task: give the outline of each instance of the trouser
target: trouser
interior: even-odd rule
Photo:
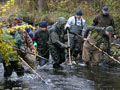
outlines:
[[[87,63],[89,63],[91,55],[92,55],[92,59],[93,65],[98,65],[98,63],[100,59],[101,52],[92,46],[86,41],[85,41],[83,45],[82,59],[83,60]]]
[[[18,65],[18,61],[10,61],[10,63],[11,65],[6,66],[5,62],[4,64],[3,62],[4,70],[4,77],[10,77],[11,76],[13,71],[15,71],[16,72],[18,76],[23,76],[24,74],[24,68],[23,67]]]
[[[38,47],[37,46],[38,55],[39,55],[45,58],[49,59],[49,48],[45,47],[43,48],[47,48],[45,50]],[[40,58],[37,58],[38,61]]]
[[[71,34],[70,35],[70,43],[71,55],[75,57],[77,57],[77,56],[80,52],[82,48],[83,40],[83,39],[75,35]]]
[[[65,62],[65,53],[64,49],[50,48],[50,52],[54,62],[53,67],[57,67],[58,66],[64,62]]]
[[[42,66],[47,63],[49,59],[49,52],[49,48],[45,47],[47,48],[42,48],[42,49],[38,47],[37,46],[38,55],[39,55],[47,59],[48,59],[48,60],[43,59],[39,57],[36,57],[37,61],[39,61],[39,65]]]
[[[24,60],[29,64],[27,65],[30,65],[33,69],[35,66],[36,58],[37,57],[31,54],[27,53],[26,54],[22,54],[20,55],[23,59]]]

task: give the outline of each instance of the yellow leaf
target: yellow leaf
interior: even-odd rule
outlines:
[[[6,13],[6,9],[2,9],[3,14],[5,11]]]

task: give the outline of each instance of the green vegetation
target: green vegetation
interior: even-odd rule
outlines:
[[[15,6],[12,8],[13,10],[16,9],[15,11],[17,11],[14,13],[9,15],[11,16],[15,16],[17,14],[22,14],[24,18],[25,21],[30,22],[36,24],[40,23],[40,21],[45,20],[46,20],[51,24],[53,24],[56,20],[58,17],[62,16],[66,18],[67,19],[71,16],[75,14],[76,9],[80,8],[83,12],[83,16],[85,19],[87,23],[87,27],[89,25],[91,25],[93,18],[101,11],[102,7],[106,5],[107,6],[109,7],[110,14],[114,17],[116,28],[116,29],[120,34],[120,21],[119,23],[120,19],[120,11],[119,13],[120,7],[119,5],[120,1],[118,0],[115,1],[111,0],[46,0],[46,4],[47,2],[45,9],[44,7],[41,13],[38,13],[38,6],[36,5],[36,1],[38,0],[18,0],[18,1],[16,0]]]
[[[4,13],[4,16],[2,16],[3,14],[0,14],[0,21],[5,21],[6,23],[11,22],[14,18],[16,16],[16,14],[22,14],[23,15],[23,18],[25,22],[33,23],[33,24],[39,24],[42,20],[46,20],[49,24],[53,24],[57,20],[57,18],[62,16],[65,17],[67,20],[70,16],[75,15],[75,11],[80,8],[83,11],[83,17],[86,20],[87,26],[91,25],[94,18],[100,12],[103,6],[108,6],[109,7],[110,14],[113,15],[115,21],[116,29],[117,30],[117,35],[118,35],[118,37],[120,37],[120,5],[119,4],[120,3],[120,0],[115,0],[114,2],[113,0],[46,0],[46,5],[45,8],[42,9],[42,12],[41,12],[40,13],[38,12],[38,7],[37,7],[36,2],[35,2],[36,0],[15,0],[15,6],[10,6],[10,9],[9,10],[2,10],[7,12]],[[4,47],[2,45],[0,45],[1,46],[0,48],[4,48],[5,49],[4,51],[7,52],[6,50],[9,50],[10,51],[11,50],[12,51],[12,49],[10,47],[7,48],[7,46],[6,46],[7,44],[3,43],[4,44]],[[0,7],[1,7],[3,6],[6,5],[7,2],[5,2],[4,4],[0,4]],[[3,39],[2,39],[3,38],[2,35],[1,35],[0,39],[1,39],[0,42],[3,42]],[[7,57],[7,53],[6,53],[6,58],[7,58],[7,60],[9,60],[9,58]],[[11,0],[11,1],[14,1],[14,0]],[[5,46],[6,46],[6,49],[5,49]],[[0,49],[0,50],[2,50],[2,49]],[[2,51],[0,51],[1,53]],[[2,53],[5,54],[5,53]]]

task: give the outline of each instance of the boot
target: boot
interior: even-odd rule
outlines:
[[[53,68],[56,69],[63,69],[63,67],[58,64],[53,64]]]

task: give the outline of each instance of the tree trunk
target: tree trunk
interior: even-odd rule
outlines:
[[[45,9],[46,4],[46,0],[38,0],[38,12],[40,13],[43,9],[44,7]]]

